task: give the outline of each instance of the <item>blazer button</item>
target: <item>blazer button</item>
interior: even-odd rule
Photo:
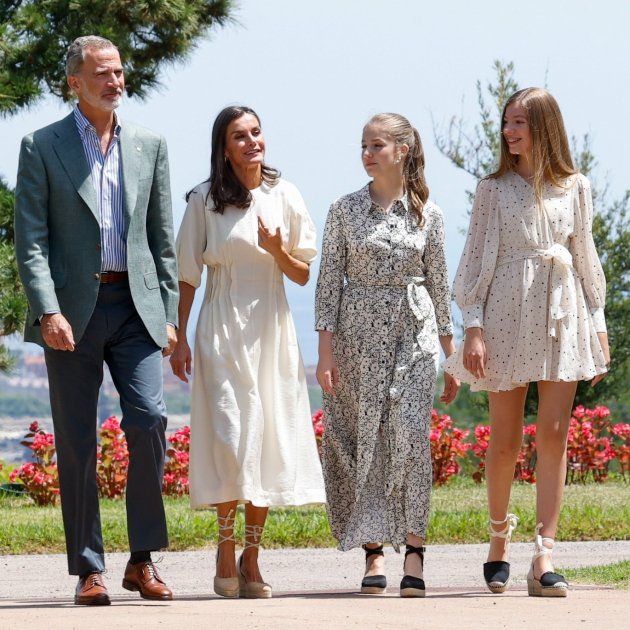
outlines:
[[[100,279],[100,275],[99,273],[95,273],[94,275],[95,279],[99,280]]]
[[[97,250],[101,250],[101,245],[99,244],[96,245],[96,250],[99,251]]]

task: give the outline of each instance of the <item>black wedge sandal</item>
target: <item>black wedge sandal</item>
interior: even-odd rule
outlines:
[[[423,579],[408,575],[404,575],[400,585],[400,597],[425,597],[425,583]],[[406,546],[405,559],[406,561],[407,556],[415,552],[420,558],[422,566],[424,568],[424,554],[426,550],[425,546],[417,547],[407,544]]]
[[[361,586],[361,593],[368,594],[383,594],[386,590],[387,584],[385,575],[375,575],[371,576],[366,576],[362,579]],[[368,548],[366,544],[361,547],[365,550],[366,570],[369,557],[373,555],[384,556],[382,543],[379,547],[373,548]]]

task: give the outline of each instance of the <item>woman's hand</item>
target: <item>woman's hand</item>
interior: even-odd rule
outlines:
[[[450,403],[454,400],[459,389],[461,384],[460,381],[451,375],[445,372],[444,375],[444,388],[443,392],[440,397],[440,401],[446,404]]]
[[[176,376],[185,383],[189,383],[187,376],[191,376],[192,366],[192,354],[188,343],[186,337],[182,335],[178,340],[174,350],[169,359],[173,373]]]
[[[598,336],[601,347],[606,360],[606,367],[610,370],[611,359],[607,332],[598,332]],[[603,373],[595,376],[591,381],[591,387],[593,387],[603,380],[607,373]]]
[[[258,230],[259,246],[276,258],[283,251],[283,242],[280,227],[276,228],[275,233],[272,233],[268,227],[265,224],[262,218],[258,215]]]
[[[339,373],[332,349],[332,332],[319,330],[319,359],[316,371],[316,378],[323,391],[331,395],[335,395],[334,387],[339,381]]]
[[[260,216],[258,218],[258,232],[259,246],[272,255],[276,263],[287,278],[303,287],[308,281],[310,273],[310,269],[308,264],[292,256],[285,250],[280,227],[277,227],[274,234],[269,230]]]
[[[478,379],[486,377],[485,369],[487,361],[487,357],[485,343],[483,339],[483,335],[482,328],[476,327],[466,328],[463,356],[463,362],[465,369]]]
[[[337,365],[331,353],[330,355],[319,359],[316,372],[317,380],[323,391],[328,394],[335,395],[335,387],[339,381],[339,375]]]

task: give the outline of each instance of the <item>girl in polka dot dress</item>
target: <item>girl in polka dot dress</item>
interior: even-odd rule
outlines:
[[[534,554],[528,576],[528,595],[565,597],[568,591],[566,580],[554,572],[551,558],[565,479],[567,431],[578,380],[590,380],[594,386],[606,373],[610,360],[604,313],[606,282],[592,237],[592,200],[589,180],[574,169],[561,113],[553,96],[541,88],[527,88],[512,95],[503,110],[500,161],[497,171],[479,182],[465,246],[456,275],[453,295],[462,312],[466,332],[464,345],[445,362],[444,369],[471,386],[471,391],[488,391],[491,435],[486,462],[491,541],[483,575],[491,592],[505,592],[509,581],[508,542],[518,519],[507,511],[515,465],[521,444],[525,401],[529,383],[537,382],[539,401],[537,420],[537,523]]]

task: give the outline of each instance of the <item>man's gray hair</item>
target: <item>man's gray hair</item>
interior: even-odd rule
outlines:
[[[84,61],[84,51],[87,49],[94,49],[98,50],[102,49],[113,48],[117,50],[117,47],[109,40],[99,36],[89,35],[76,38],[68,48],[66,59],[66,76],[76,75],[79,71]]]

